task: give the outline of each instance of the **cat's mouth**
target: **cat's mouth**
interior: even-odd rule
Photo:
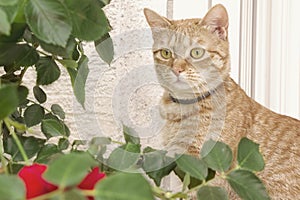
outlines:
[[[188,90],[193,88],[193,85],[192,85],[188,82],[187,81],[182,79],[178,77],[172,84],[179,89]]]
[[[173,83],[173,84],[182,85],[189,85],[186,80],[181,79],[183,78],[178,77]]]

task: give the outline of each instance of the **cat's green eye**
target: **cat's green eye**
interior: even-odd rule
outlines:
[[[170,50],[166,49],[162,49],[160,52],[162,57],[165,59],[170,59],[172,56],[172,52]]]
[[[206,51],[202,48],[195,48],[191,50],[190,55],[192,58],[197,59],[198,59],[202,58],[205,52]]]

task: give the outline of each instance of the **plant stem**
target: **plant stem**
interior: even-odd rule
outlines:
[[[16,121],[14,121],[9,118],[7,118],[8,121],[10,125],[14,127],[19,130],[24,131],[28,130],[27,129],[26,125],[20,123]]]
[[[154,186],[153,188],[152,186],[152,191],[155,196],[161,199],[165,199],[165,190],[164,192],[161,188]]]
[[[2,128],[3,122],[1,119],[0,124],[0,149],[1,163],[1,167],[4,171],[5,174],[8,174],[7,166],[6,165],[6,161],[4,155],[3,149],[3,145],[2,130],[3,132]]]
[[[111,140],[111,142],[117,144],[121,145],[125,145],[127,143],[120,142],[115,140]]]
[[[19,76],[21,80],[22,83],[22,80],[28,68],[29,67],[24,67],[21,72]]]
[[[13,125],[10,123],[11,119],[7,118],[5,118],[4,121],[5,124],[13,138],[16,143],[17,146],[24,160],[26,165],[30,165],[30,163],[27,155],[17,135],[14,130],[11,126]]]
[[[37,52],[45,56],[50,57],[52,56],[40,50],[36,49]]]
[[[39,105],[45,110],[50,113],[52,113],[52,111],[48,109],[39,103],[36,102],[32,100],[28,99],[29,102]]]

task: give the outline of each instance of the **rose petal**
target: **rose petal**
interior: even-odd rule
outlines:
[[[78,186],[78,188],[87,190],[91,190],[94,189],[94,185],[95,186],[97,182],[106,176],[105,173],[101,173],[99,169],[99,167],[96,167],[88,174],[87,175]]]
[[[48,182],[42,178],[42,175],[47,168],[47,166],[45,165],[38,164],[34,164],[30,166],[26,166],[21,169],[18,174],[20,178],[24,181],[26,188],[26,195],[27,199],[39,196],[55,190],[58,188],[54,185]]]
[[[105,173],[101,173],[99,169],[99,167],[96,167],[88,174],[87,175],[77,187],[84,190],[90,190],[94,189],[95,186],[98,181],[102,179],[106,176]],[[94,198],[90,196],[87,198],[90,200],[94,200]]]

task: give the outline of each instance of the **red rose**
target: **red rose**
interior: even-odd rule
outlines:
[[[77,187],[84,190],[93,190],[97,182],[106,176],[105,174],[100,172],[99,167],[95,167],[83,180]],[[94,198],[92,197],[88,197],[89,200],[94,200]]]
[[[58,187],[46,181],[42,176],[42,175],[47,168],[47,166],[46,165],[38,164],[34,164],[30,166],[26,166],[21,169],[18,174],[20,178],[24,181],[26,188],[26,198],[28,199],[36,197],[53,191],[57,189]],[[95,167],[91,172],[87,174],[85,178],[82,181],[77,187],[80,189],[85,190],[93,190],[97,182],[106,176],[105,174],[100,172],[98,167]],[[94,200],[92,196],[88,197],[89,200]]]
[[[48,182],[44,179],[43,180],[42,175],[48,166],[44,165],[38,164],[34,164],[30,166],[26,166],[21,169],[18,174],[20,178],[24,181],[26,188],[26,198],[28,199],[42,195],[52,191],[56,190],[58,187]]]

